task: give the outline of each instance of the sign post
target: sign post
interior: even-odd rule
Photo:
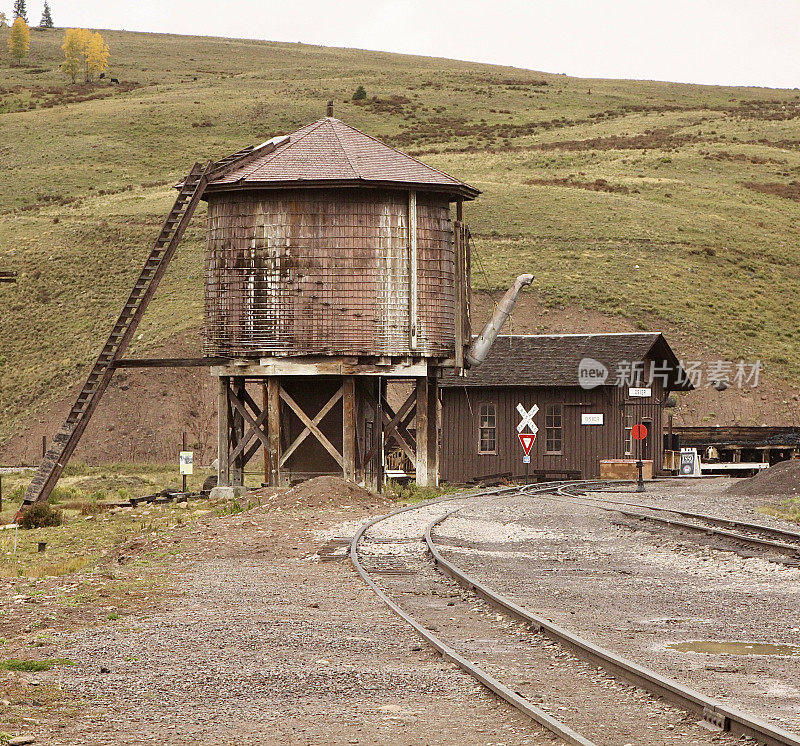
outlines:
[[[186,451],[186,433],[184,432],[182,436],[182,449],[179,455],[179,472],[182,477],[182,492],[187,493],[187,475],[193,475],[193,451]]]
[[[636,492],[644,492],[645,488],[643,478],[643,462],[642,457],[643,441],[646,439],[648,432],[646,425],[640,423],[633,426],[631,432],[631,436],[634,440],[639,441],[638,449],[639,457],[636,463],[638,474],[638,479]]]
[[[531,462],[530,452],[538,432],[538,428],[533,419],[535,415],[539,410],[538,405],[535,404],[528,410],[519,402],[516,408],[521,417],[521,421],[517,426],[518,436],[524,452],[523,459],[525,466],[525,484],[529,483],[530,460]],[[531,432],[527,433],[523,432],[527,426]]]
[[[518,433],[518,437],[524,452],[523,461],[525,464],[525,483],[528,484],[529,480],[530,460],[531,462],[530,453],[536,438],[536,433]]]

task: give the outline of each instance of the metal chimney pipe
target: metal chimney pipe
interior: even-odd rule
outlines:
[[[471,346],[465,357],[466,361],[471,368],[481,364],[487,356],[499,333],[516,304],[517,298],[522,288],[530,285],[534,279],[534,274],[523,274],[518,277],[511,288],[505,293],[493,315]]]
[[[334,115],[334,104],[333,100],[329,100],[327,104],[327,117],[333,117]]]

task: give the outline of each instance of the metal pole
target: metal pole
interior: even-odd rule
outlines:
[[[43,460],[46,456],[47,450],[47,439],[45,435],[43,435],[42,438],[42,456]]]
[[[530,462],[529,460],[526,460],[525,465],[525,485],[529,484],[529,480]]]
[[[638,471],[638,479],[636,492],[644,492],[645,488],[643,478],[643,462],[642,458],[643,444],[643,439],[639,439],[638,444],[639,457],[636,464]]]

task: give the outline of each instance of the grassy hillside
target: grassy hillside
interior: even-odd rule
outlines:
[[[58,71],[62,31],[34,31],[28,67],[12,68],[6,56],[0,64],[0,267],[21,272],[19,286],[0,285],[0,441],[12,433],[37,397],[59,398],[81,375],[104,339],[174,196],[169,187],[197,160],[214,158],[321,117],[328,98],[335,98],[337,116],[479,187],[485,194],[466,211],[476,241],[475,288],[502,288],[520,271],[535,271],[538,300],[547,305],[568,305],[680,328],[705,341],[720,357],[762,357],[770,371],[793,383],[800,381],[797,242],[800,235],[800,92],[631,81],[591,80],[447,60],[254,41],[103,32],[112,50],[111,73],[123,86],[68,87]],[[151,348],[200,323],[202,298],[202,213],[189,234],[139,332],[138,347]],[[349,100],[357,85],[364,85],[370,98],[359,105]],[[0,33],[0,50],[5,54],[7,30]]]

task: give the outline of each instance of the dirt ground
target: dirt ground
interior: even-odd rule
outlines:
[[[343,523],[350,530],[370,513],[389,509],[385,503],[356,501],[310,507],[278,501],[278,505],[224,517],[209,516],[157,536],[135,547],[123,547],[95,579],[39,581],[35,595],[14,600],[10,581],[4,599],[22,614],[3,621],[4,658],[67,659],[75,663],[33,673],[1,673],[5,712],[0,727],[10,735],[33,734],[41,744],[290,744],[550,744],[553,740],[417,641],[412,632],[383,606],[351,568],[334,534],[320,534],[318,529]],[[102,583],[108,595],[102,600],[82,603],[76,592],[67,606],[57,603],[64,586]],[[119,610],[119,618],[109,619],[108,608]],[[115,601],[129,591],[129,604]],[[14,712],[14,724],[4,716]]]

